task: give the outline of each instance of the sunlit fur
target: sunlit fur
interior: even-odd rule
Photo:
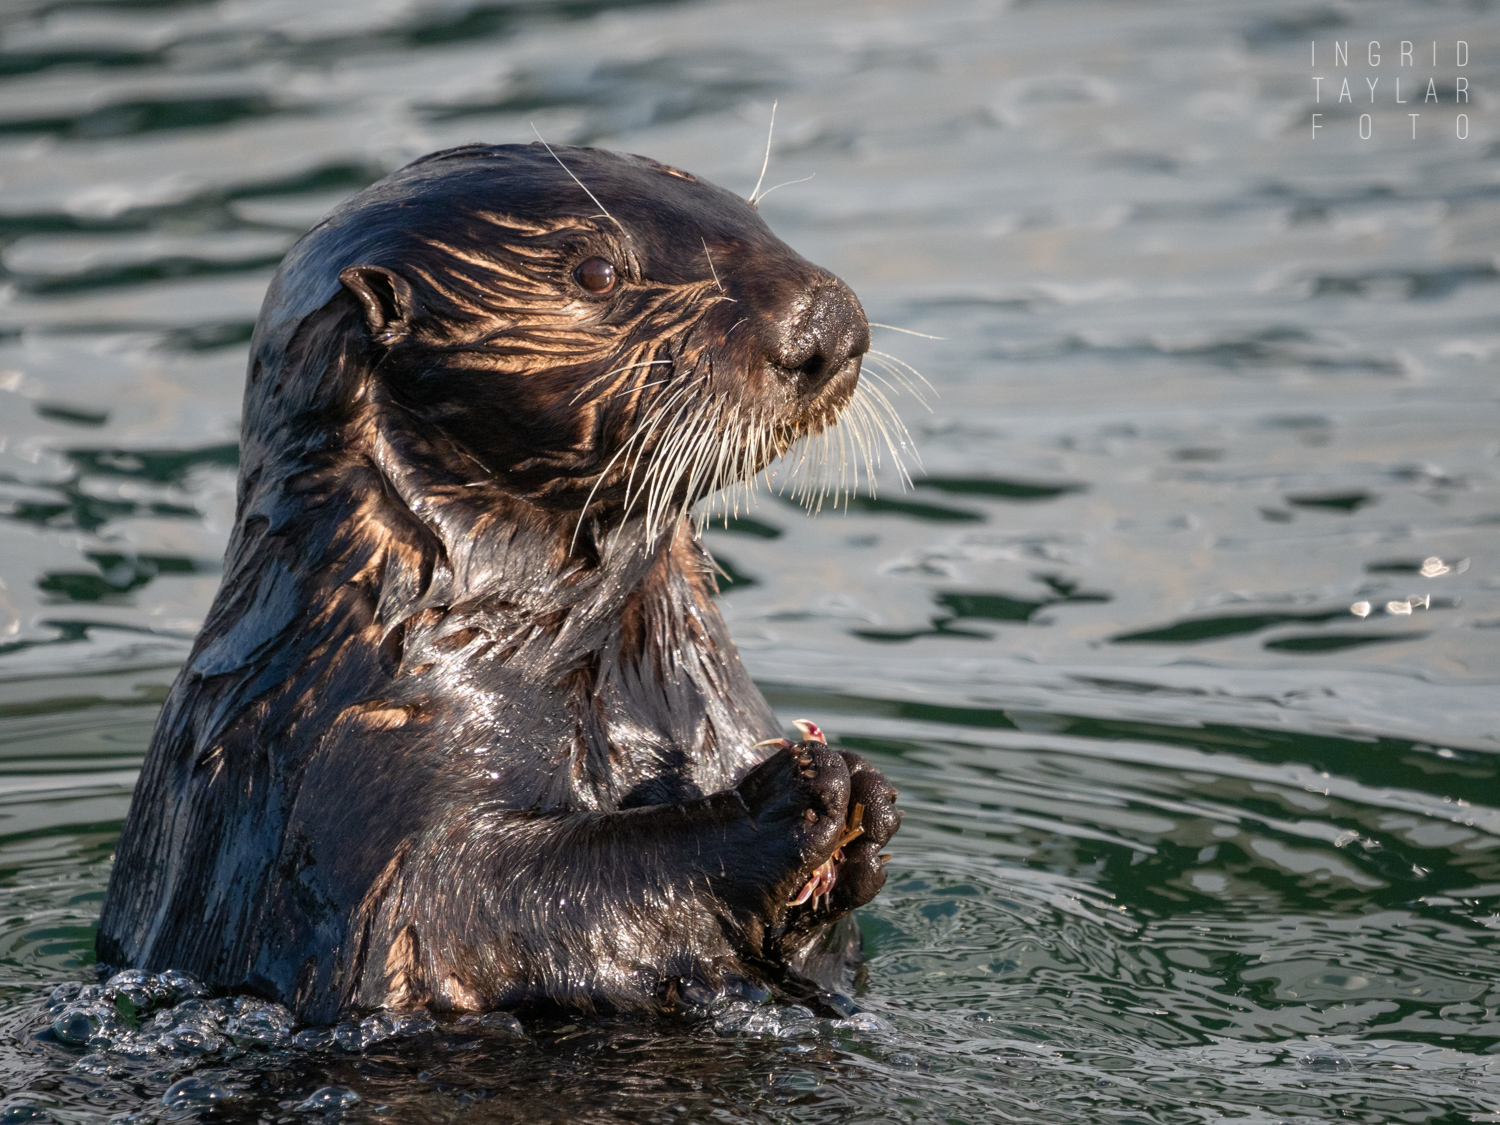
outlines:
[[[121,840],[99,930],[99,955],[107,964],[180,969],[288,1002],[307,1020],[329,1020],[348,1007],[484,1008],[534,1002],[633,1010],[738,981],[808,995],[843,980],[851,932],[839,921],[881,887],[879,852],[899,820],[883,777],[856,757],[829,752],[805,769],[756,745],[781,732],[739,660],[716,607],[714,575],[689,510],[820,433],[853,435],[829,454],[808,453],[790,488],[811,502],[901,433],[883,395],[859,376],[868,328],[848,287],[780,243],[743,199],[654,162],[582,149],[477,145],[421,160],[357,196],[296,244],[272,284],[253,338],[243,421],[238,509],[219,594],[161,715]],[[819,910],[787,903],[833,850],[851,801],[865,805],[866,835],[846,849],[842,876]],[[612,261],[620,283],[606,296],[583,292],[571,275],[590,256]]]

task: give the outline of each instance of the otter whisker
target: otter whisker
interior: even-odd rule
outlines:
[[[871,387],[869,392],[868,417],[877,429],[892,457],[892,462],[904,488],[911,486],[911,477],[901,457],[901,451],[910,450],[913,459],[920,465],[920,456],[912,445],[910,435],[890,401],[878,388]]]
[[[878,357],[898,366],[908,372],[930,390],[936,391],[927,379],[914,367],[898,357],[882,351],[871,349],[867,354]]]
[[[851,448],[850,469],[852,484],[848,491],[853,492],[858,490],[861,478],[860,469],[863,464],[867,480],[873,473],[871,452],[868,442],[866,410],[861,397],[856,394],[845,409],[844,417],[848,419],[847,427],[840,425],[849,435]]]
[[[748,468],[755,435],[752,429],[753,421],[746,422],[741,408],[736,405],[733,417],[722,432],[714,478],[708,494],[714,498],[699,513],[700,527],[721,510],[726,523],[731,517],[731,511],[737,517],[742,493],[749,494]]]
[[[687,404],[686,395],[693,385],[690,381],[685,381],[678,389],[666,398],[662,404],[644,417],[626,446],[635,446],[639,441],[639,447],[626,484],[624,519],[628,517],[635,500],[635,478],[644,461],[649,460],[647,449],[651,435],[671,411],[675,422]],[[641,483],[644,490],[653,466],[649,465]]]
[[[576,404],[581,397],[610,376],[615,374],[634,369],[658,365],[672,365],[674,361],[670,360],[653,360],[619,366],[589,380],[570,400],[569,405]],[[644,388],[635,388],[627,388],[623,391],[616,393],[624,393],[633,389],[639,390]],[[646,384],[652,386],[661,384]],[[661,380],[665,382],[670,380]]]
[[[737,403],[731,403],[721,414],[716,432],[717,441],[704,441],[705,453],[703,474],[704,486],[702,495],[706,496],[724,493],[727,501],[740,485],[735,473],[734,455],[737,443],[743,439],[743,408]],[[689,492],[689,499],[699,496],[695,488]]]
[[[919,404],[930,411],[930,407],[924,395],[911,384],[898,370],[886,364],[883,360],[875,359],[871,364],[863,368],[861,374],[867,375],[873,380],[893,392],[904,391],[916,399]]]
[[[762,168],[754,189],[748,198],[748,202],[751,207],[756,207],[758,200],[758,194],[769,164],[769,160],[771,153],[776,111],[779,101],[773,101],[764,158]]]
[[[687,476],[687,484],[683,499],[683,515],[700,494],[706,495],[719,490],[723,483],[723,459],[726,441],[737,428],[737,409],[732,405],[726,406],[722,399],[715,406],[711,425],[705,425],[697,440],[697,450],[693,458],[691,470]]]
[[[690,469],[686,476],[686,488],[683,500],[685,508],[693,503],[697,496],[700,482],[706,482],[705,493],[717,491],[721,481],[721,466],[724,441],[733,427],[733,420],[724,418],[724,407],[720,403],[716,408],[712,426],[704,426],[696,439],[696,447],[689,460]],[[713,440],[716,433],[719,437],[719,445],[715,447]]]
[[[619,397],[619,395],[635,393],[663,385],[672,381],[670,377],[669,378],[636,386],[623,388],[619,391],[613,392],[605,398]]]
[[[927,339],[934,340],[945,340],[948,338],[924,333],[887,324],[876,322],[867,322],[871,328],[880,328]]]
[[[881,414],[879,403],[881,393],[877,387],[869,387],[865,395],[859,396],[862,413],[862,421],[868,443],[867,464],[868,488],[872,496],[877,493],[878,481],[876,470],[884,464],[881,455],[882,443],[896,465],[903,489],[910,482],[899,461],[898,444]]]
[[[780,468],[766,474],[769,486],[797,501],[815,515],[826,502],[847,508],[854,494],[865,488],[873,495],[878,487],[878,471],[888,451],[903,488],[911,483],[902,455],[909,451],[916,457],[909,435],[881,385],[885,380],[861,381],[835,424],[826,424],[816,433],[807,433],[795,441],[791,449],[778,449],[776,454],[787,457]]]
[[[851,405],[857,407],[856,426],[854,432],[864,462],[866,486],[872,496],[878,491],[876,470],[881,464],[879,447],[875,440],[874,426],[880,424],[874,418],[867,397],[856,395]]]
[[[809,181],[815,177],[816,173],[804,178],[783,182],[768,189],[757,198],[756,203],[763,199],[774,191],[786,186],[791,186]]]
[[[657,516],[659,523],[655,526],[664,526],[677,508],[679,517],[686,514],[686,510],[695,497],[698,484],[711,452],[712,437],[721,420],[722,404],[712,398],[705,401],[691,423],[691,435],[674,459],[676,463],[671,474],[664,474]],[[680,489],[682,493],[681,501],[677,499]]]
[[[617,461],[626,456],[641,442],[665,415],[675,400],[682,397],[692,384],[686,381],[661,404],[656,404],[637,424],[631,435],[605,465],[588,494],[582,507],[570,546],[570,552],[575,545],[581,526],[594,497]],[[631,490],[640,461],[638,456],[627,481],[624,515],[628,516],[631,505]]]
[[[722,483],[722,463],[721,458],[724,440],[728,430],[735,425],[732,408],[729,412],[730,417],[725,417],[725,410],[721,408],[716,419],[718,426],[714,429],[706,430],[697,444],[693,466],[687,477],[687,489],[683,502],[690,503],[697,495],[701,481],[705,495],[715,492]]]
[[[701,238],[701,240],[714,282],[719,291],[720,295],[726,300],[733,302],[734,299],[728,298],[718,275],[710,252],[706,242],[706,238]]]
[[[532,128],[539,141],[558,164],[588,196],[600,209],[601,213],[612,222],[628,239],[629,235],[622,223],[613,217],[594,194],[566,165],[545,140],[532,122]]]
[[[740,481],[734,478],[733,471],[735,447],[744,440],[744,426],[740,409],[736,404],[732,418],[722,427],[719,445],[715,451],[710,489],[713,493],[727,488],[731,491],[734,508],[738,512],[738,494]]]
[[[716,453],[715,475],[707,493],[715,498],[700,511],[700,525],[721,514],[727,526],[730,519],[738,516],[741,503],[749,510],[753,508],[763,465],[771,460],[769,445],[773,437],[769,425],[757,411],[746,415],[742,406],[736,403],[732,408],[733,414],[724,423]]]
[[[848,496],[857,488],[858,477],[857,468],[853,464],[855,425],[858,416],[857,412],[850,420],[850,426],[837,426],[836,431],[838,436],[839,460],[837,488],[833,498],[833,506],[837,508],[839,499],[843,499],[846,512],[848,508]],[[850,485],[847,478],[852,471],[854,478],[854,486]]]
[[[909,452],[919,466],[921,457],[913,445],[905,424],[889,399],[879,387],[868,385],[862,398],[869,422],[878,432],[891,456],[892,464],[897,473],[903,488],[911,486],[911,478],[903,459],[903,453]]]
[[[733,501],[733,516],[738,517],[740,499],[743,497],[747,512],[754,506],[758,471],[767,440],[767,430],[758,415],[752,415],[745,424],[745,432],[740,447],[741,457],[738,475],[738,482]]]
[[[646,532],[648,543],[656,538],[664,498],[669,498],[668,486],[675,489],[675,481],[685,471],[686,465],[681,452],[693,439],[710,404],[709,400],[703,400],[695,405],[685,399],[674,416],[670,434],[650,455],[650,462],[641,489],[646,493]],[[682,416],[690,407],[694,411],[686,423],[681,422]]]
[[[577,540],[581,530],[582,524],[587,517],[587,513],[595,495],[607,476],[611,468],[629,448],[628,444],[623,446],[610,459],[601,471],[586,497],[584,502],[580,509],[574,532],[570,540],[569,549],[570,554],[576,547]]]
[[[663,513],[678,482],[689,469],[689,451],[694,449],[709,403],[705,400],[697,403],[687,421],[676,425],[672,434],[655,453],[646,510],[647,539],[654,539]]]

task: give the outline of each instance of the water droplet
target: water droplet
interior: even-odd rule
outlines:
[[[209,1106],[234,1099],[234,1093],[226,1087],[198,1077],[187,1077],[173,1084],[163,1095],[161,1100],[164,1107],[170,1110],[184,1110]]]
[[[359,1025],[352,1022],[344,1022],[333,1029],[333,1037],[338,1046],[346,1051],[355,1052],[361,1051],[366,1042]]]
[[[125,989],[144,989],[148,990],[157,982],[154,975],[143,970],[129,969],[116,973],[105,982],[104,989],[107,995],[114,995]]]
[[[524,1027],[516,1017],[508,1013],[502,1012],[491,1012],[484,1015],[479,1021],[480,1025],[490,1030],[516,1037],[524,1037],[525,1033]]]
[[[394,1018],[394,1034],[398,1037],[410,1037],[426,1033],[433,1030],[436,1026],[436,1021],[429,1012],[420,1009],[415,1011],[403,1014]]]
[[[328,1112],[342,1109],[359,1103],[362,1099],[352,1090],[337,1086],[326,1086],[315,1091],[295,1108],[299,1111],[310,1112]]]
[[[189,974],[175,970],[167,970],[159,975],[159,982],[162,988],[170,992],[172,1000],[178,1002],[188,999],[208,997],[210,991],[199,981]]]
[[[288,1011],[278,1005],[246,1004],[229,1023],[227,1034],[241,1047],[259,1046],[273,1049],[285,1046],[292,1040],[292,1021]]]
[[[336,1042],[334,1029],[326,1027],[313,1027],[305,1030],[297,1034],[292,1041],[299,1049],[310,1051],[328,1048]]]
[[[359,1028],[365,1046],[394,1037],[395,1033],[395,1021],[390,1017],[382,1014],[369,1017],[360,1023]]]
[[[880,1017],[869,1012],[862,1012],[834,1022],[833,1027],[843,1030],[850,1030],[868,1032],[888,1032],[892,1030],[892,1025]],[[973,1018],[977,1020],[982,1016],[986,1023],[994,1019],[990,1013],[977,1013]]]
[[[45,1003],[46,1010],[53,1011],[65,1006],[77,997],[81,989],[81,985],[77,982],[66,982],[54,988]]]
[[[1317,1046],[1301,1055],[1297,1060],[1299,1066],[1317,1070],[1340,1071],[1352,1068],[1352,1061],[1343,1053],[1329,1046]]]
[[[74,1002],[65,1007],[54,1020],[52,1026],[53,1033],[60,1041],[72,1045],[84,1045],[99,1037],[106,1037],[124,1030],[113,1006],[98,1000],[90,1002]]]
[[[898,1052],[888,1056],[886,1061],[893,1068],[904,1071],[916,1071],[920,1069],[920,1065],[916,1057],[906,1052]]]

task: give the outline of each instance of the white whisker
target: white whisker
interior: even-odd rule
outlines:
[[[868,322],[869,326],[873,328],[880,328],[926,339],[942,341],[948,339],[944,337],[928,334],[887,324],[876,322]]]
[[[532,122],[533,131],[546,150],[563,169],[600,209],[603,216],[613,222],[623,235],[629,237],[628,233],[621,223],[612,216],[598,199],[567,166],[557,155],[545,140]]]
[[[809,181],[815,177],[816,173],[806,177],[791,181],[786,181],[776,185],[768,189],[757,198],[756,203],[763,199],[774,191],[786,186],[791,186]]]
[[[655,360],[624,365],[610,370],[589,380],[574,396],[570,401],[570,405],[575,404],[585,393],[611,375],[634,369],[656,365],[672,365],[674,361],[670,360]],[[643,388],[625,388],[626,391]]]
[[[768,168],[771,152],[775,118],[778,102],[773,101],[766,145],[765,155],[762,168],[755,187],[748,198],[749,203],[753,208],[758,203],[759,190]]]
[[[931,384],[919,371],[909,364],[895,356],[885,352],[872,349],[867,353],[897,365],[907,371],[929,389],[935,391]]]
[[[636,386],[623,388],[607,397],[612,398],[620,395],[634,393],[666,384],[672,380],[670,378]]]
[[[701,238],[701,240],[710,269],[713,280],[721,296],[727,300],[734,301],[728,297],[719,278],[710,252],[706,242],[706,238]]]

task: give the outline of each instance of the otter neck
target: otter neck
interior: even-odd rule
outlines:
[[[382,567],[376,602],[378,627],[396,657],[388,689],[391,699],[429,706],[435,698],[459,715],[482,714],[498,699],[522,710],[538,744],[558,748],[548,767],[507,778],[505,789],[529,807],[606,809],[684,799],[729,786],[754,756],[751,744],[776,732],[763,700],[740,666],[717,609],[710,561],[687,519],[648,543],[644,519],[633,519],[588,542],[589,552],[572,551],[573,520],[488,487],[455,487],[388,443],[378,454],[387,501],[424,529],[430,545],[423,558],[430,577],[418,594],[410,560]]]
[[[365,432],[363,444],[381,476],[383,496],[395,522],[413,522],[425,531],[433,570],[425,594],[410,607],[416,611],[495,597],[542,612],[586,610],[606,616],[619,610],[616,602],[645,586],[680,581],[712,591],[711,565],[688,521],[680,520],[651,540],[642,517],[622,521],[618,510],[586,513],[540,504],[512,489],[503,477],[476,476],[483,466],[434,441],[400,411],[385,410]]]

